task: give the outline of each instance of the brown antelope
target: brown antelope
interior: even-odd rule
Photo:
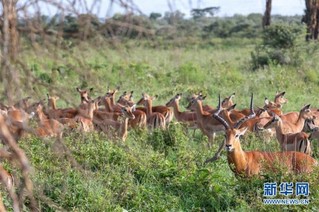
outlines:
[[[146,113],[141,110],[138,110],[134,109],[133,112],[135,119],[129,119],[129,123],[127,124],[133,128],[146,128],[147,124],[147,117]],[[123,105],[127,105],[134,108],[136,107],[136,105],[133,101],[132,96],[132,91],[131,94],[127,95],[125,91],[123,94],[123,95],[120,96],[117,102],[118,104]]]
[[[41,102],[37,104],[36,111],[36,116],[38,119],[38,125],[35,130],[36,135],[40,137],[49,137],[53,136],[56,137],[60,137],[62,136],[63,126],[61,123],[54,119],[49,118],[44,114],[43,109],[43,103]]]
[[[108,112],[121,112],[121,106],[116,104],[115,99],[115,95],[118,91],[119,87],[118,87],[114,90],[109,90],[108,88],[107,94],[106,92],[105,96],[101,97],[101,103],[103,103],[105,107],[105,111]]]
[[[165,129],[166,127],[166,120],[163,114],[158,112],[153,112],[152,101],[157,97],[152,97],[148,95],[143,93],[142,96],[142,97],[137,103],[137,105],[144,105],[146,111],[147,119],[147,124],[151,130],[155,129],[156,128]]]
[[[81,102],[78,108],[79,109],[85,109],[83,110],[87,109],[88,105],[88,103],[92,100],[90,96],[89,97],[89,93],[93,91],[93,88],[91,88],[88,90],[83,90],[77,87],[76,89],[79,93],[80,94]]]
[[[98,107],[98,101],[96,100],[89,100],[89,102],[87,102],[87,107],[85,111],[83,108],[79,108],[79,113],[75,116],[74,120],[78,123],[80,123],[80,130],[83,132],[92,132],[94,129],[93,121],[94,115],[94,109],[95,111]]]
[[[289,170],[298,173],[307,173],[312,171],[314,167],[318,164],[316,160],[310,156],[306,154],[299,152],[292,151],[284,152],[273,152],[251,151],[243,151],[240,142],[240,137],[246,132],[247,128],[240,128],[243,123],[251,118],[255,116],[252,106],[253,98],[252,96],[251,103],[251,114],[243,119],[239,121],[233,126],[229,125],[220,115],[219,117],[220,110],[217,111],[213,116],[225,127],[226,131],[226,136],[225,145],[227,153],[227,158],[230,169],[234,172],[236,176],[245,177],[250,177],[254,175],[259,175],[266,171],[276,171],[274,164],[278,163]]]
[[[264,127],[266,130],[268,127],[272,127],[274,126],[276,130],[276,137],[281,147],[281,151],[296,151],[303,152],[303,153],[311,155],[311,146],[310,142],[308,138],[309,136],[305,132],[291,133],[285,134],[283,131],[283,125],[282,121],[279,116],[275,115],[274,116]]]
[[[33,117],[34,113],[29,114],[22,109],[16,109],[13,105],[11,108],[10,106],[8,110],[5,115],[4,113],[3,116],[4,117],[9,130],[12,135],[15,139],[17,141],[22,137],[28,124],[29,119],[32,117]]]
[[[167,107],[173,107],[174,115],[177,121],[182,123],[186,123],[188,125],[192,127],[197,127],[196,123],[197,117],[196,119],[196,114],[195,112],[185,111],[184,112],[180,111],[179,105],[179,101],[181,98],[182,94],[178,94],[169,101],[166,104]]]
[[[168,125],[173,119],[174,115],[173,110],[172,110],[169,108],[165,106],[161,105],[156,105],[158,106],[152,106],[152,112],[154,112],[162,114],[165,118],[166,125]],[[142,108],[144,107],[137,107],[136,110],[140,110],[146,113],[147,115],[146,107]],[[139,102],[142,101],[143,97],[138,101]],[[132,91],[131,94],[132,96]],[[138,103],[136,104],[139,105]]]
[[[216,132],[224,131],[224,126],[219,123],[212,115],[210,112],[204,111],[202,105],[202,101],[207,97],[205,96],[200,95],[196,97],[198,98],[193,98],[187,107],[187,109],[191,110],[196,112],[197,124],[202,133],[208,137],[208,146],[210,147],[215,137]]]
[[[56,103],[56,101],[60,98],[57,96],[51,96],[48,94],[47,93],[48,106],[45,112],[49,118],[52,118],[57,120],[61,122],[61,123],[66,120],[74,118],[78,113],[78,110],[74,108],[63,108],[61,109],[57,108]]]
[[[284,119],[284,116],[280,116],[280,119],[281,117],[283,123],[282,128],[283,128],[283,132],[288,133],[295,133],[300,132],[302,131],[306,120],[309,119],[313,119],[314,117],[314,115],[310,108],[310,104],[309,104],[305,106],[300,110],[298,117],[296,121],[291,121],[285,117]]]
[[[187,101],[189,102],[193,102],[192,101],[200,96],[204,96],[202,95],[202,91],[201,91],[197,94],[192,94],[191,96],[187,97]],[[216,110],[212,107],[208,105],[202,105],[203,111],[211,112]]]
[[[124,141],[126,140],[128,133],[128,121],[131,119],[135,119],[135,117],[133,113],[135,107],[125,106],[121,106],[121,115],[122,117],[117,121],[112,120],[108,120],[98,121],[94,120],[95,123],[100,126],[103,132],[112,137],[117,137]],[[116,133],[116,135],[111,135],[113,129]]]

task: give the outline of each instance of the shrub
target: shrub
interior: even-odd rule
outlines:
[[[293,61],[300,61],[299,54],[294,54],[295,49],[297,46],[297,41],[296,43],[297,38],[301,33],[301,29],[296,27],[292,25],[276,24],[268,27],[263,31],[263,37],[262,43],[256,46],[255,51],[251,53],[251,61],[252,69],[255,70],[262,67],[272,64],[289,65],[297,65],[300,64]]]

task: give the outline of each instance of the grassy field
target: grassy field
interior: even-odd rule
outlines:
[[[20,144],[27,154],[33,167],[33,179],[35,194],[42,211],[197,211],[280,211],[284,210],[319,211],[319,169],[310,175],[287,176],[280,173],[272,173],[261,179],[244,180],[235,178],[227,163],[225,151],[217,162],[204,165],[203,162],[214,154],[224,137],[219,134],[211,150],[207,148],[207,139],[198,130],[194,136],[178,124],[172,124],[166,132],[156,131],[152,133],[140,131],[130,131],[126,142],[112,141],[101,133],[83,134],[76,132],[66,132],[63,141],[48,139],[42,140],[32,136],[21,140]],[[48,57],[49,49],[44,49],[38,55],[25,51],[22,58],[27,61],[33,75],[40,78],[39,84],[33,85],[35,93],[34,100],[44,98],[46,93],[59,94],[62,99],[57,106],[64,107],[70,102],[74,105],[80,104],[75,87],[94,87],[93,98],[105,93],[108,86],[112,87],[121,86],[120,91],[134,91],[136,101],[144,91],[151,95],[159,94],[159,98],[154,104],[164,104],[177,93],[183,92],[184,97],[195,92],[202,91],[207,96],[205,103],[216,107],[218,94],[224,97],[236,92],[235,102],[238,108],[248,108],[250,92],[255,94],[255,106],[262,106],[265,97],[272,99],[277,91],[285,91],[289,102],[283,108],[284,112],[299,111],[304,104],[310,104],[314,107],[319,107],[317,96],[319,89],[319,73],[316,46],[304,43],[299,51],[301,62],[298,66],[286,66],[272,65],[255,71],[251,70],[251,55],[257,41],[253,40],[215,40],[208,47],[192,46],[185,48],[151,48],[144,42],[128,43],[118,48],[112,48],[107,45],[92,46],[87,43],[66,47],[62,50],[55,49],[56,58]],[[305,206],[267,206],[263,204],[263,186],[265,182],[299,182],[310,182],[310,204]],[[279,151],[279,146],[275,140],[267,143],[254,135],[249,135],[242,140],[243,150]],[[318,159],[318,143],[313,140],[314,156]],[[11,203],[6,197],[5,203],[8,208]],[[186,100],[182,100],[182,106],[187,105]]]

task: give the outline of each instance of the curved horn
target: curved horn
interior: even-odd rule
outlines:
[[[253,109],[253,92],[251,95],[250,108],[251,114],[245,117],[244,117],[238,121],[236,123],[234,126],[235,129],[238,129],[242,124],[250,119],[254,118],[256,115]]]
[[[222,110],[220,98],[220,93],[219,96],[219,101],[217,110],[213,115],[213,117],[221,123],[226,129],[226,130],[231,128],[230,127],[228,123],[221,117],[220,118],[219,114],[221,111]]]

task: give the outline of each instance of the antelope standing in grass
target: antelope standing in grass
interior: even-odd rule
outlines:
[[[148,95],[143,93],[142,96],[142,97],[137,103],[137,105],[144,105],[146,111],[147,119],[147,123],[148,127],[152,130],[156,128],[165,129],[166,127],[166,120],[163,114],[158,112],[153,112],[152,101],[157,97],[152,97]]]
[[[272,127],[274,126],[276,130],[276,137],[281,147],[281,151],[296,151],[303,152],[303,153],[311,155],[311,146],[310,142],[308,138],[309,136],[305,132],[289,133],[284,133],[283,129],[283,125],[282,121],[280,117],[276,115],[274,115],[274,117],[263,127],[265,128]]]
[[[62,137],[63,127],[63,126],[61,123],[54,119],[49,118],[44,114],[43,109],[43,104],[44,103],[40,102],[37,104],[36,111],[36,115],[38,119],[38,125],[35,130],[36,135],[40,137]]]
[[[104,120],[101,122],[96,123],[101,127],[102,131],[108,135],[113,138],[115,137],[119,138],[123,141],[125,141],[127,137],[128,133],[128,121],[130,120],[134,120],[135,118],[134,113],[133,115],[134,107],[126,106],[121,106],[121,116],[118,121],[108,120]],[[115,131],[115,135],[114,133]]]
[[[195,98],[192,99],[187,107],[187,109],[191,110],[196,112],[197,124],[202,132],[202,133],[208,137],[208,146],[211,147],[211,145],[215,137],[216,132],[224,131],[224,126],[222,125],[213,117],[212,116],[210,112],[204,111],[202,105],[203,105],[202,101],[207,97],[205,96],[200,95]]]
[[[126,92],[124,92],[123,95],[120,96],[117,102],[118,104],[122,105],[126,105],[131,107],[134,108],[133,113],[135,117],[135,119],[129,119],[129,123],[127,124],[133,128],[146,128],[147,126],[147,117],[146,113],[141,110],[137,110],[135,109],[136,105],[133,101],[132,95],[133,93],[132,91],[130,94],[126,94]]]
[[[185,124],[192,128],[197,128],[196,120],[197,120],[195,112],[187,111],[180,111],[179,105],[179,101],[181,98],[182,94],[177,94],[169,101],[166,104],[167,107],[173,107],[174,115],[177,121]]]

